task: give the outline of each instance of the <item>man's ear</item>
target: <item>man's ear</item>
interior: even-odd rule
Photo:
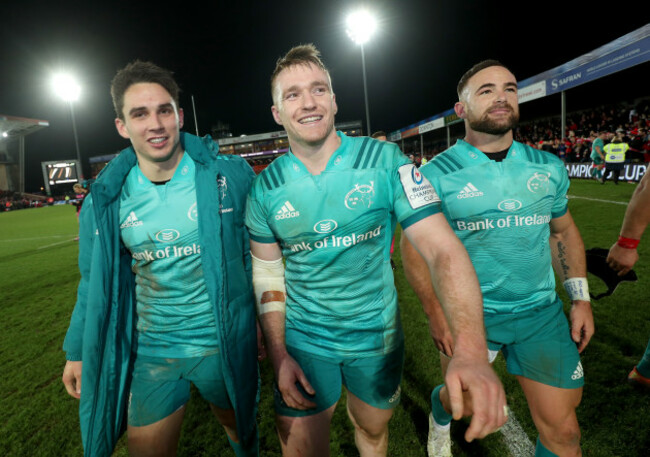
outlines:
[[[467,118],[467,114],[465,110],[465,106],[463,102],[459,101],[454,106],[454,110],[457,116],[462,119],[466,119]]]
[[[119,135],[126,139],[130,139],[130,136],[125,123],[122,119],[116,117],[115,121],[115,125]]]
[[[182,108],[179,108],[178,111],[179,125],[179,129],[182,129],[184,125],[184,112]]]
[[[278,108],[274,105],[272,105],[271,108],[272,114],[275,121],[278,125],[283,125]]]

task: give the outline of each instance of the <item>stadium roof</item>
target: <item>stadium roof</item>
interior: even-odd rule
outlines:
[[[0,115],[0,135],[6,135],[9,137],[23,137],[49,126],[49,122],[44,120],[31,119],[5,115]]]

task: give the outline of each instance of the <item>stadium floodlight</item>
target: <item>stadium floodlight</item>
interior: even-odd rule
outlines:
[[[6,132],[2,132],[2,136],[3,138],[7,138],[8,137],[8,133]]]
[[[346,31],[351,40],[360,46],[361,50],[363,76],[367,131],[367,136],[371,135],[369,109],[365,63],[364,44],[368,42],[375,31],[377,27],[377,23],[373,15],[368,10],[359,10],[349,14],[346,20]]]
[[[64,101],[70,102],[74,102],[78,100],[80,95],[81,89],[75,78],[68,74],[62,73],[54,75],[52,83],[54,90]]]
[[[347,26],[346,31],[348,35],[356,44],[363,45],[367,43],[376,30],[377,26],[376,20],[372,14],[366,10],[360,10],[352,13],[348,16],[346,22]]]
[[[68,74],[62,73],[54,75],[52,82],[54,92],[61,97],[64,101],[68,103],[70,110],[73,128],[77,158],[80,170],[80,180],[83,180],[83,165],[81,158],[77,132],[73,106],[74,102],[78,101],[81,91],[81,87],[77,82],[75,78]]]

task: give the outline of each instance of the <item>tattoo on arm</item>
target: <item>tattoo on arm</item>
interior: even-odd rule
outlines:
[[[569,277],[569,271],[570,267],[567,263],[567,253],[566,246],[561,242],[557,242],[558,254],[558,259],[565,279]]]

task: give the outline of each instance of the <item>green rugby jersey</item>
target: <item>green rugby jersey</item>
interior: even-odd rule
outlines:
[[[403,339],[392,270],[390,264],[390,245],[397,221],[403,228],[440,211],[436,192],[394,144],[365,137],[348,137],[338,132],[341,142],[321,174],[313,176],[291,152],[277,159],[255,179],[248,199],[246,221],[252,240],[263,243],[279,243],[286,261],[287,306],[286,311],[286,344],[304,351],[327,356],[360,357],[384,354],[396,348]]]
[[[218,348],[216,325],[203,274],[198,233],[195,180],[195,163],[186,152],[170,181],[164,185],[155,185],[145,176],[136,164],[128,175],[120,196],[120,235],[133,259],[132,269],[136,276],[138,353],[149,356],[175,358],[203,356],[214,353]]]
[[[441,199],[442,209],[450,224],[467,249],[477,273],[481,288],[486,312],[517,312],[548,304],[556,300],[555,280],[552,268],[549,241],[551,219],[565,215],[567,207],[568,176],[563,162],[553,155],[514,141],[504,161],[496,162],[488,158],[485,154],[463,140],[459,140],[454,146],[436,157],[420,169],[436,190]]]

